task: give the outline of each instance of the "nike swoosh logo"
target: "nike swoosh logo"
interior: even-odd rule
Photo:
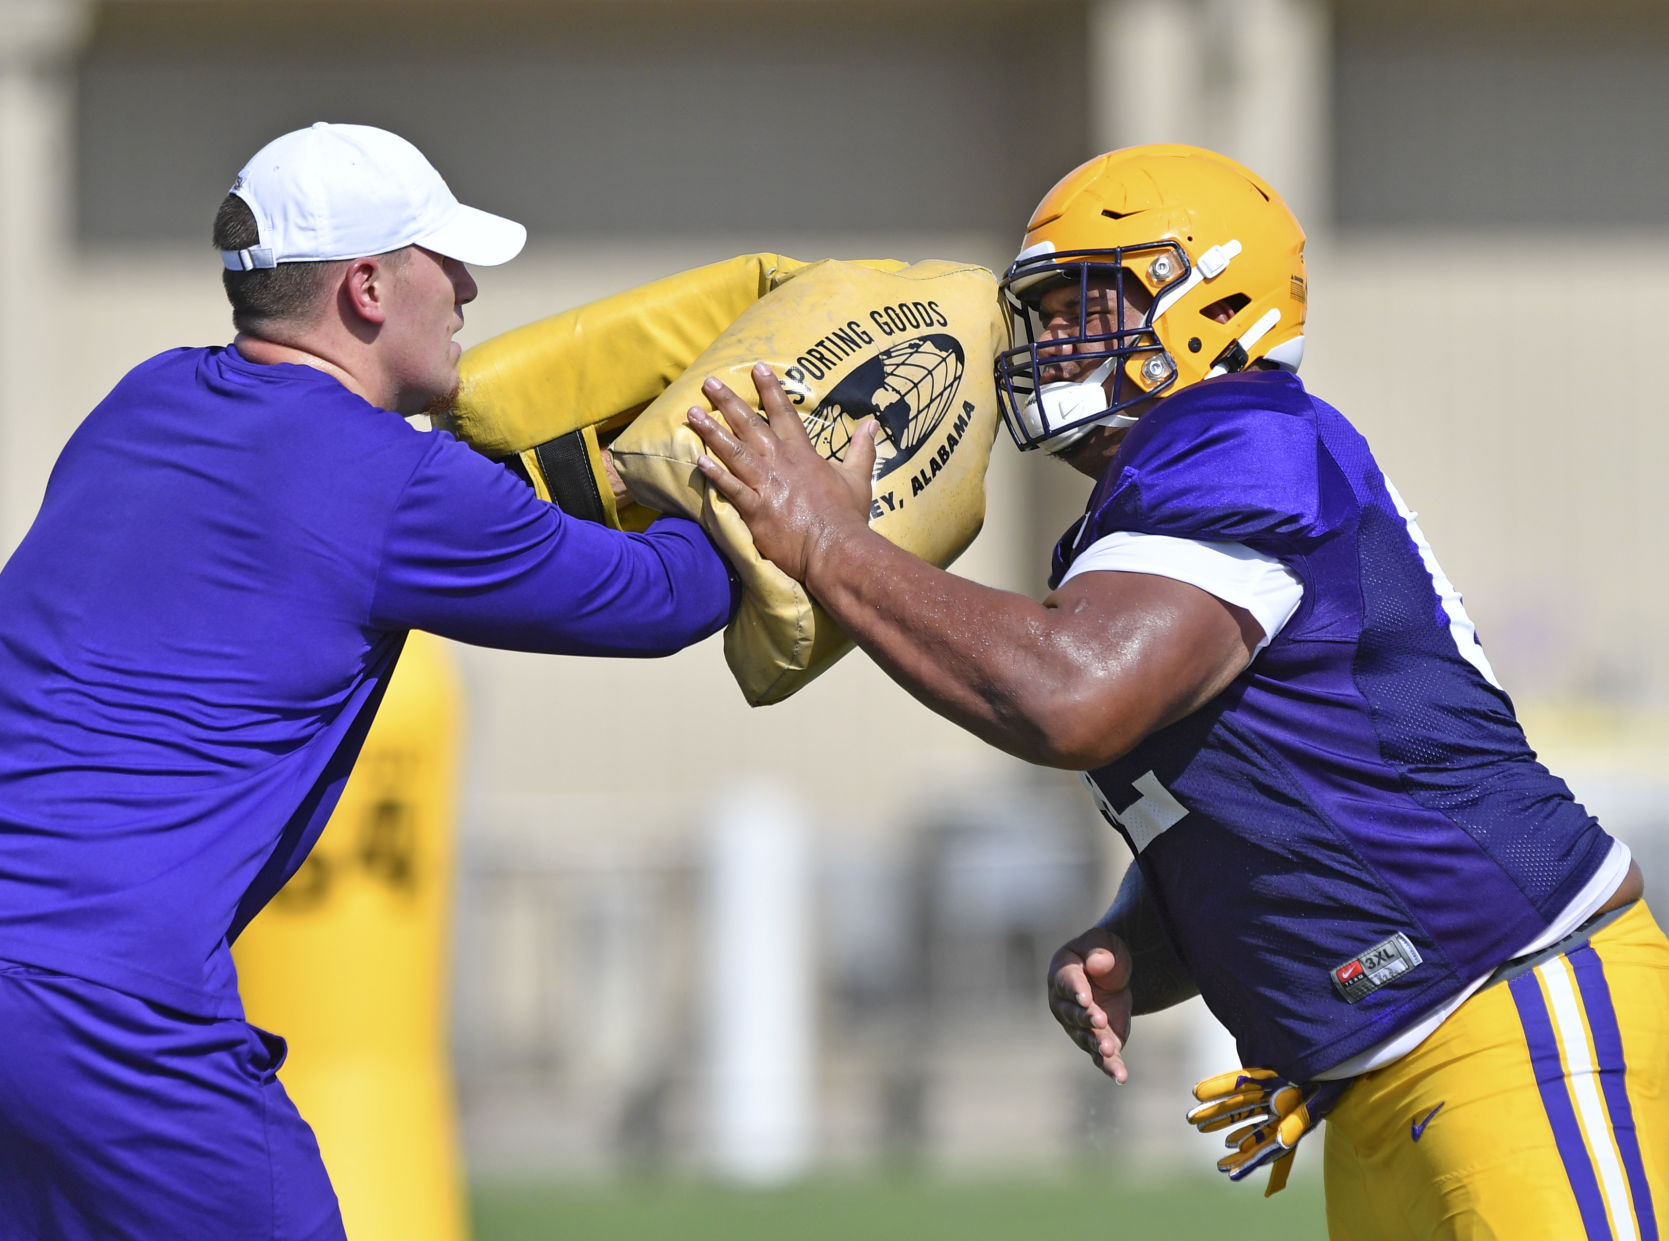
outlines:
[[[1444,1105],[1446,1101],[1442,1101],[1437,1105],[1421,1119],[1411,1122],[1410,1128],[1412,1141],[1418,1142],[1431,1121]]]

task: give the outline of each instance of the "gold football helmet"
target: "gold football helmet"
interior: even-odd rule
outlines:
[[[1093,426],[1129,426],[1132,405],[1262,361],[1295,371],[1302,355],[1307,294],[1303,230],[1285,203],[1262,178],[1221,154],[1185,145],[1150,145],[1119,150],[1094,158],[1065,176],[1043,199],[1028,222],[1022,248],[999,286],[1012,315],[1011,347],[997,357],[996,375],[1002,413],[1019,447],[1064,451]],[[1045,339],[1039,302],[1051,289],[1078,284],[1078,333]],[[1118,309],[1116,330],[1090,332],[1091,288],[1109,288]],[[1052,360],[1058,373],[1063,349],[1077,363],[1097,363],[1085,379],[1051,379],[1046,371]],[[1132,280],[1141,286],[1129,300],[1149,305],[1138,321],[1127,321],[1125,291]]]

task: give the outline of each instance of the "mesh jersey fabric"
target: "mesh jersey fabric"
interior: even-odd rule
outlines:
[[[1080,550],[1116,531],[1238,543],[1279,560],[1303,582],[1304,599],[1276,638],[1219,698],[1089,775],[1103,811],[1132,844],[1173,939],[1213,1012],[1237,1038],[1243,1063],[1265,1065],[1301,1081],[1385,1040],[1535,939],[1572,901],[1607,856],[1612,840],[1531,753],[1505,693],[1486,675],[1487,663],[1459,643],[1472,627],[1357,430],[1289,374],[1255,373],[1199,384],[1162,401],[1129,431],[1081,517],[1056,548],[1053,580],[1058,582]],[[1339,977],[1376,969],[1385,976],[1351,988]]]

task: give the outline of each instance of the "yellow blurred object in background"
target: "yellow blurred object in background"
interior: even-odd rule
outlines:
[[[440,638],[413,631],[338,808],[303,867],[239,938],[234,950],[248,1019],[287,1038],[291,1050],[280,1076],[302,1114],[312,1124],[341,1204],[347,1234],[356,1241],[461,1241],[467,1234],[446,1020],[454,862],[454,813],[460,692],[455,669]]]

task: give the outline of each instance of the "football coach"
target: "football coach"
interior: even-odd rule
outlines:
[[[300,864],[329,818],[411,628],[478,645],[560,654],[660,656],[715,632],[733,610],[728,566],[696,524],[668,517],[641,535],[568,519],[509,472],[445,434],[415,430],[406,417],[449,406],[457,388],[463,307],[477,295],[468,266],[504,264],[524,246],[522,225],[461,204],[416,146],[380,128],[320,123],[268,143],[238,175],[213,224],[237,336],[230,346],[174,349],[140,364],[84,419],[59,456],[33,526],[0,574],[0,1241],[177,1237],[282,1241],[343,1237],[340,1213],[313,1136],[276,1077],[284,1041],[244,1021],[229,945]]]

